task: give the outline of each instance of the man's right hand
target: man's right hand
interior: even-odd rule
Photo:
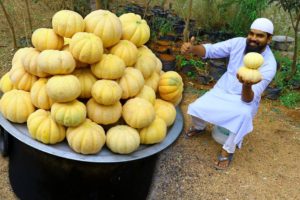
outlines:
[[[181,53],[184,54],[193,53],[193,50],[195,39],[194,35],[193,38],[192,36],[189,42],[187,42],[183,43],[181,47]]]

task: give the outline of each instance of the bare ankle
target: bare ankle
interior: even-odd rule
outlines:
[[[222,149],[221,154],[223,157],[227,157],[229,154],[226,150]]]

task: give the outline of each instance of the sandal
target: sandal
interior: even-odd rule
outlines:
[[[218,160],[216,164],[215,165],[215,169],[218,170],[224,170],[228,168],[233,158],[233,153],[229,153],[231,154],[228,154],[228,156],[222,156],[221,153],[218,157]],[[223,161],[228,161],[226,166],[224,167],[219,166],[220,162],[225,162]]]
[[[186,138],[188,138],[192,137],[196,135],[203,134],[205,132],[205,128],[204,130],[195,129],[194,127],[190,127],[186,132],[184,132]]]

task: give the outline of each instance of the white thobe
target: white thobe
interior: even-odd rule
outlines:
[[[199,118],[210,123],[223,127],[236,134],[233,142],[240,147],[244,136],[253,130],[253,118],[257,112],[262,93],[272,80],[276,72],[276,61],[268,45],[266,48],[261,54],[264,58],[264,64],[258,69],[261,73],[263,78],[260,82],[252,86],[252,89],[254,93],[254,98],[251,102],[247,103],[241,100],[242,85],[239,81],[236,76],[238,70],[243,64],[244,51],[246,46],[246,38],[239,37],[214,44],[206,44],[204,45],[206,52],[205,58],[222,58],[229,57],[229,62],[226,71],[217,82],[213,88],[188,106],[188,114]]]

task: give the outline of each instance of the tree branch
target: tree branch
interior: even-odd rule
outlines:
[[[146,4],[143,16],[143,18],[144,20],[148,11],[149,5],[150,7],[151,0],[148,0]]]
[[[185,21],[185,26],[183,34],[184,40],[184,42],[188,42],[189,38],[189,23],[192,11],[192,7],[193,1],[191,0],[189,0],[189,8],[187,17]]]
[[[295,26],[294,21],[292,14],[290,10],[288,10],[289,15],[293,29],[295,30]]]
[[[32,29],[33,31],[32,27],[32,23],[30,11],[29,6],[28,0],[25,0],[27,13],[28,17],[29,23],[31,33],[32,35]]]
[[[291,67],[291,73],[287,76],[285,80],[287,81],[291,79],[297,72],[297,65],[298,49],[298,29],[300,21],[300,12],[299,12],[297,17],[296,19],[294,31],[294,36],[295,38],[294,43],[293,60]]]
[[[15,32],[13,24],[6,10],[4,4],[3,6],[3,2],[4,1],[0,0],[0,4],[5,16],[7,21],[12,34],[14,46],[14,49],[17,49],[17,45]]]

